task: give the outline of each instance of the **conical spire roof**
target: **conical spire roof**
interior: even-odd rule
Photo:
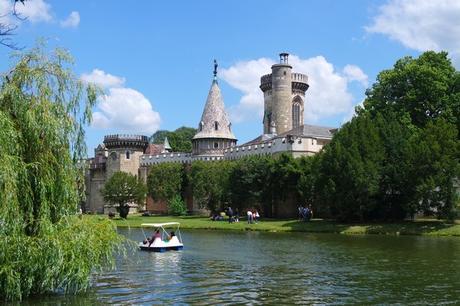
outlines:
[[[198,132],[192,139],[212,138],[231,139],[236,140],[236,139],[231,130],[231,124],[227,115],[219,86],[216,79],[214,79],[208,94],[207,100],[202,115],[201,120],[198,125]]]
[[[165,136],[164,143],[164,150],[168,152],[172,151],[172,148],[169,143],[167,136]]]

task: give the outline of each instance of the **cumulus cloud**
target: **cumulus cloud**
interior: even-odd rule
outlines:
[[[358,66],[352,65],[346,65],[343,70],[343,74],[347,77],[348,81],[358,81],[364,87],[368,87],[368,77]]]
[[[263,92],[259,89],[260,81],[260,77],[264,74],[269,73],[271,65],[275,63],[273,60],[265,58],[261,58],[256,60],[245,61],[239,62],[227,69],[222,69],[220,73],[223,80],[224,80],[233,87],[241,91],[243,94],[239,104],[229,109],[232,121],[237,122],[241,122],[253,118],[255,113],[261,118],[263,114]]]
[[[400,42],[406,47],[420,51],[431,50],[439,51],[444,50],[448,51],[456,62],[460,60],[460,25],[460,1],[456,0],[439,0],[435,1],[429,0],[392,0],[379,7],[379,13],[374,17],[371,25],[365,27],[366,31],[370,33],[378,33],[386,35],[392,39]]]
[[[90,73],[82,74],[81,79],[85,82],[89,82],[97,84],[106,90],[106,94],[99,99],[98,108],[93,114],[93,119],[92,126],[96,128],[105,129],[110,128],[131,133],[145,133],[150,134],[158,130],[161,121],[160,114],[154,110],[150,101],[141,93],[134,89],[124,87],[125,78],[114,76],[99,69],[95,69]]]
[[[150,102],[142,93],[130,88],[110,88],[109,93],[100,99],[98,107],[100,111],[94,112],[93,126],[99,128],[114,128],[125,131],[139,133],[152,133],[159,129],[160,117],[159,113],[154,111]]]
[[[84,82],[89,83],[93,83],[99,86],[104,88],[115,87],[121,87],[123,86],[125,82],[125,78],[120,77],[112,75],[108,73],[106,73],[102,70],[98,69],[92,69],[94,70],[90,73],[82,73],[81,78]]]
[[[353,81],[357,81],[364,86],[367,86],[367,76],[359,67],[352,65],[346,65],[342,72],[338,70],[322,56],[318,56],[306,59],[302,59],[294,55],[290,55],[289,62],[293,67],[293,71],[306,74],[308,77],[310,87],[306,94],[305,120],[309,122],[317,122],[318,120],[337,115],[347,115],[353,107],[353,97],[349,90],[349,83]],[[241,91],[243,95],[238,105],[229,110],[233,121],[237,122],[254,119],[254,114],[258,115],[259,120],[263,114],[263,94],[259,88],[261,76],[271,72],[271,66],[275,61],[265,58],[261,58],[256,60],[245,61],[239,62],[228,68],[222,70],[221,77],[233,87]]]
[[[68,17],[64,20],[60,22],[61,26],[64,27],[75,28],[79,25],[80,21],[80,16],[78,12],[76,11],[72,11]]]

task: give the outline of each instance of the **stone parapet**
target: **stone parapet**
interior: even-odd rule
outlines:
[[[164,153],[166,154],[149,155],[145,154],[140,157],[140,166],[147,166],[155,164],[163,163],[167,162],[178,163],[191,163],[194,161],[216,161],[225,159],[222,155],[193,155],[190,153]]]
[[[107,149],[118,148],[138,148],[144,150],[148,145],[148,136],[138,135],[113,134],[115,135],[106,135],[104,138],[104,144]]]

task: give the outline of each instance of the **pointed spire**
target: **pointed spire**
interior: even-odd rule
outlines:
[[[164,151],[169,152],[173,151],[172,150],[172,149],[169,143],[167,136],[165,136],[164,143]]]
[[[231,130],[231,126],[230,121],[226,112],[222,96],[217,81],[214,79],[210,88],[199,125],[198,131],[193,139],[207,138],[236,139]]]

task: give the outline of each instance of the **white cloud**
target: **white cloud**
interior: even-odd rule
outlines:
[[[239,62],[227,69],[222,69],[220,73],[223,80],[224,80],[233,87],[239,90],[244,94],[237,106],[230,108],[230,114],[232,121],[237,122],[245,121],[254,117],[254,112],[261,118],[263,114],[263,92],[259,89],[260,81],[260,77],[264,74],[269,73],[271,65],[275,64],[273,60],[265,58],[261,58],[257,60]]]
[[[62,27],[66,27],[75,28],[79,25],[80,21],[80,16],[78,12],[76,11],[72,11],[68,17],[64,20],[60,22],[60,24]]]
[[[92,69],[94,70],[90,73],[82,74],[81,77],[82,80],[87,83],[93,83],[100,86],[104,88],[115,87],[121,87],[123,86],[125,82],[125,78],[120,77],[112,75],[108,73],[106,73],[102,70],[98,69]]]
[[[85,82],[94,83],[104,88],[108,92],[99,99],[98,108],[93,114],[92,127],[103,129],[111,128],[130,133],[146,133],[150,134],[158,130],[161,121],[160,114],[153,110],[151,102],[141,93],[131,88],[124,88],[125,78],[114,76],[99,69],[95,69],[90,73],[82,74],[81,79]]]
[[[368,77],[358,66],[352,65],[346,65],[343,70],[343,73],[346,78],[347,76],[348,81],[356,81],[360,82],[363,87],[368,87]]]
[[[347,115],[352,107],[353,98],[348,86],[351,81],[359,81],[362,85],[367,84],[367,77],[358,66],[348,65],[343,69],[343,74],[335,70],[333,65],[326,60],[323,56],[318,56],[307,59],[302,59],[292,54],[289,58],[289,63],[294,67],[292,71],[307,74],[310,86],[306,94],[305,120],[308,122],[316,122],[321,119],[338,115]],[[243,92],[243,96],[238,105],[229,110],[233,121],[237,121],[251,120],[255,119],[254,114],[258,114],[257,119],[260,120],[263,114],[263,94],[259,88],[260,82],[260,77],[271,72],[271,65],[275,63],[272,59],[261,58],[260,59],[240,62],[228,68],[221,71],[222,78],[233,87]]]
[[[159,129],[160,122],[160,117],[159,113],[154,111],[150,102],[142,93],[130,88],[110,88],[109,93],[101,98],[98,105],[100,111],[94,112],[93,126],[99,128],[115,128],[122,131],[138,133],[152,133]]]
[[[456,0],[392,0],[379,8],[379,14],[373,18],[373,24],[364,28],[370,33],[378,33],[387,35],[392,39],[400,42],[406,47],[420,51],[431,50],[439,51],[444,50],[448,51],[454,59],[460,60],[460,17],[460,1]]]
[[[18,2],[16,5],[16,11],[21,17],[25,17],[28,21],[33,22],[38,22],[42,21],[49,22],[53,19],[51,12],[51,5],[42,0],[30,0],[23,3]]]

